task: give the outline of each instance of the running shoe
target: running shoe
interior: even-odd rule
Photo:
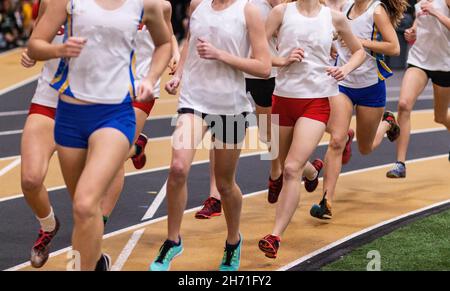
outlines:
[[[195,214],[195,218],[200,219],[209,219],[213,217],[220,216],[222,210],[221,201],[213,197],[209,197],[204,203],[202,209]]]
[[[41,229],[39,232],[38,238],[35,243],[31,250],[31,257],[30,261],[32,266],[35,268],[40,268],[45,265],[49,257],[49,253],[51,242],[56,235],[60,227],[59,219],[55,216],[56,223],[55,228],[52,232],[45,232]]]
[[[400,135],[400,128],[396,120],[395,115],[391,112],[387,111],[384,113],[383,120],[389,123],[390,125],[390,129],[386,132],[388,139],[392,142],[394,142]]]
[[[331,206],[326,198],[326,192],[323,196],[323,198],[319,204],[318,206],[317,204],[313,205],[310,211],[310,215],[313,217],[324,220],[332,219],[332,215]]]
[[[174,258],[182,254],[183,250],[183,247],[182,242],[180,237],[180,241],[178,245],[174,242],[167,239],[161,247],[159,251],[158,257],[155,260],[151,265],[150,267],[150,271],[168,271],[170,268],[171,263]]]
[[[268,194],[268,201],[270,204],[274,204],[277,202],[283,186],[283,175],[281,175],[278,179],[274,180],[271,180],[273,179],[269,177],[269,182],[268,189],[269,187]]]
[[[319,159],[317,159],[313,161],[312,164],[317,171],[317,175],[315,179],[311,181],[306,178],[308,177],[303,177],[304,185],[307,192],[311,193],[315,191],[319,184],[319,176],[322,169],[324,165],[323,161]]]
[[[242,245],[243,243],[243,239],[241,235],[240,236],[240,240],[238,245],[236,246],[230,246],[227,242],[225,248],[223,258],[221,264],[219,268],[219,271],[238,271],[240,266],[241,252]]]
[[[110,271],[112,266],[111,259],[111,257],[107,254],[102,254],[101,257],[97,263],[95,270],[96,271],[104,272],[105,271]]]
[[[278,248],[279,250],[281,240],[280,237],[272,235],[268,235],[259,241],[259,247],[262,252],[264,252],[266,257],[268,258],[275,259],[277,256]]]
[[[397,162],[396,162],[391,170],[386,173],[386,176],[389,178],[405,178],[406,176],[406,167],[405,163],[399,161]]]
[[[343,165],[348,164],[352,156],[352,144],[355,134],[354,130],[353,129],[349,129],[348,134],[348,139],[344,149],[342,159],[342,163]]]
[[[147,160],[146,158],[145,149],[148,142],[148,140],[147,136],[141,133],[135,143],[135,145],[139,154],[137,154],[131,158],[133,163],[134,167],[138,170],[142,169],[145,165]]]

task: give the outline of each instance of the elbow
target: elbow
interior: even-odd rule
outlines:
[[[269,66],[270,67],[265,68],[261,75],[261,78],[268,79],[270,78],[271,74],[271,69],[273,69]]]
[[[396,45],[398,46],[395,46],[392,50],[390,55],[393,56],[399,56],[401,52],[400,45]]]

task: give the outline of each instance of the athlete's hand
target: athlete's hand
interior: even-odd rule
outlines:
[[[198,55],[199,53],[200,58],[210,60],[219,60],[220,58],[220,50],[214,47],[213,45],[206,41],[200,38],[198,38],[197,49]]]
[[[137,102],[150,102],[155,99],[153,92],[154,90],[154,86],[155,82],[150,81],[150,80],[146,78],[144,79],[143,79],[138,89],[138,95],[136,99]]]
[[[180,58],[180,55],[177,51],[172,57],[168,65],[168,66],[170,70],[169,75],[174,75],[177,69]]]
[[[429,15],[436,16],[438,12],[434,6],[433,7],[433,2],[429,0],[425,0],[427,1],[422,1],[421,8],[422,11],[421,11],[423,15]]]
[[[346,77],[348,74],[348,73],[344,67],[328,67],[327,70],[326,69],[328,75],[332,77],[338,81],[343,81]]]
[[[416,29],[415,27],[411,27],[411,28],[405,30],[404,36],[406,41],[409,43],[412,43],[416,41],[417,34],[416,33]]]
[[[334,46],[336,45],[332,45],[330,53],[330,57],[334,60],[336,60],[338,56],[338,52],[336,47]]]
[[[174,75],[170,81],[166,83],[165,88],[166,92],[170,94],[171,95],[176,95],[177,93],[177,89],[179,88],[180,82],[181,81],[179,77],[175,76]]]
[[[299,48],[297,48],[293,50],[292,51],[288,58],[285,59],[285,66],[288,66],[296,62],[300,63],[301,62],[302,62],[305,57],[305,53],[303,49]]]
[[[65,43],[60,46],[58,57],[61,58],[71,58],[78,57],[87,42],[87,39],[78,37],[70,37]]]
[[[32,59],[28,56],[28,51],[29,50],[25,49],[22,54],[21,61],[21,65],[26,68],[30,68],[34,66],[36,63],[36,61]]]

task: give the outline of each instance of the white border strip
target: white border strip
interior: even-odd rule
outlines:
[[[13,169],[21,163],[21,159],[20,157],[16,159],[12,161],[12,162],[2,169],[0,169],[0,177],[1,177]]]
[[[445,204],[450,203],[450,199],[445,201],[444,201],[422,208],[391,219],[382,222],[357,232],[337,241],[300,258],[299,259],[288,264],[278,269],[277,271],[286,271],[324,252],[329,250],[350,240],[357,237],[376,229],[384,226],[391,223],[402,219],[431,209]]]
[[[0,90],[0,97],[1,97],[5,94],[31,83],[38,80],[40,75],[41,74],[37,74],[37,75],[31,77],[15,84],[4,89]]]
[[[137,224],[123,229],[118,230],[103,236],[103,240],[109,238],[131,231],[135,231],[139,229],[156,223],[167,219],[167,216],[163,216],[152,220]],[[378,166],[348,172],[341,174],[343,176],[375,170],[391,165],[389,164],[386,165]],[[447,154],[443,155],[439,155],[425,158],[423,158],[407,161],[409,163],[414,163],[442,158],[447,157]],[[6,271],[16,271],[31,265],[29,261],[5,270]],[[54,257],[64,253],[72,249],[70,247],[66,247],[66,248],[50,253],[50,257]],[[243,197],[244,199],[260,195],[267,192],[267,190],[263,190],[244,195]],[[185,211],[183,215],[197,211],[201,209],[201,207],[196,207]]]
[[[121,271],[123,267],[139,241],[145,231],[145,229],[144,228],[134,232],[122,251],[118,257],[114,265],[112,266],[111,271]]]

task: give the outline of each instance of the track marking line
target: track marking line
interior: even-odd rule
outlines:
[[[161,217],[124,228],[110,233],[103,236],[103,239],[106,239],[117,236],[130,231],[135,231],[148,226],[167,219],[168,215]],[[392,163],[383,165],[377,166],[346,172],[341,174],[341,176],[346,176],[359,173],[367,172],[390,166]],[[407,161],[407,163],[415,163],[443,158],[447,158],[449,154],[444,154],[440,155],[432,156],[429,157],[416,159]],[[30,262],[25,262],[18,265],[7,269],[4,271],[16,271],[26,267],[30,266]],[[267,193],[267,189],[255,192],[243,195],[244,200],[245,199]],[[62,254],[70,250],[71,246],[59,250],[51,253],[49,257],[54,257]],[[184,211],[184,215],[192,213],[201,209],[201,206]],[[323,178],[319,179],[322,180]]]
[[[0,177],[1,177],[13,169],[21,163],[21,159],[20,157],[16,159],[9,164],[7,166],[0,170]]]
[[[12,116],[25,115],[30,111],[26,110],[19,110],[17,111],[12,111],[4,112],[0,112],[0,117]]]
[[[369,227],[345,237],[326,246],[315,251],[296,260],[278,269],[277,271],[286,271],[324,252],[329,250],[350,240],[357,237],[376,229],[380,228],[388,224],[419,213],[424,212],[428,210],[445,204],[450,203],[450,200],[446,200],[414,211],[412,211],[403,215],[384,221],[373,226]]]
[[[17,83],[4,89],[0,90],[0,97],[1,97],[5,94],[15,90],[19,88],[29,84],[38,80],[40,75],[41,74],[38,74],[34,76]]]
[[[23,132],[23,130],[13,130],[9,131],[6,131],[0,132],[0,136],[15,135],[24,133]]]
[[[136,246],[138,242],[146,230],[144,228],[134,232],[122,251],[118,257],[116,261],[112,267],[111,271],[121,271],[126,262]]]
[[[164,200],[166,196],[167,190],[167,179],[166,181],[154,200],[149,207],[147,211],[143,217],[142,217],[141,221],[147,220],[153,218],[160,206]]]
[[[126,173],[125,177],[138,175],[167,170],[171,167],[169,166],[163,166],[146,170],[136,171]],[[429,133],[433,132],[448,131],[444,128],[431,128],[429,129],[415,130],[411,132],[412,135],[417,134]],[[17,199],[23,197],[23,193],[3,198],[0,198],[0,203],[11,200]],[[253,156],[262,155],[267,153],[267,151],[259,151],[245,154],[241,154],[240,158]],[[64,185],[58,186],[46,189],[49,192],[65,189],[67,187]],[[200,160],[192,163],[192,165],[198,165],[202,164],[209,163],[209,159],[207,160]],[[171,139],[171,136],[168,137],[152,138],[148,141],[155,141]],[[319,143],[318,147],[328,145],[329,141]],[[18,157],[21,156],[16,156],[10,157],[1,158],[0,161]],[[257,128],[254,126],[248,129]],[[356,142],[356,137],[352,140]],[[342,176],[345,173],[341,173]]]

